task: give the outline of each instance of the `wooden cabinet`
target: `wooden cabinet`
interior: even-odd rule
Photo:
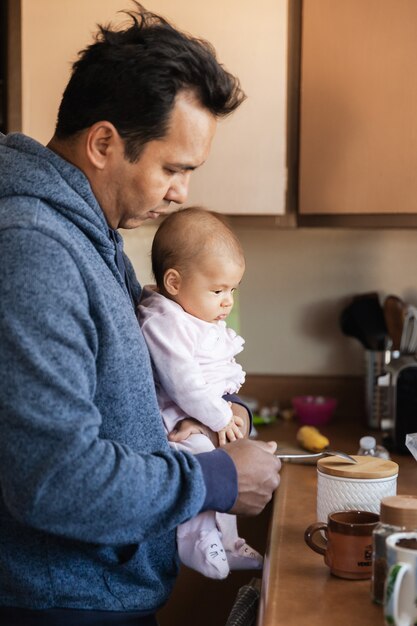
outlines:
[[[147,8],[165,15],[182,29],[208,40],[215,46],[219,59],[231,72],[239,77],[247,99],[235,113],[220,122],[209,159],[203,167],[192,174],[188,204],[197,203],[223,213],[243,215],[283,215],[286,209],[287,161],[286,137],[287,119],[287,52],[288,0],[259,0],[255,5],[249,0],[212,0],[208,2],[191,2],[187,0],[147,0]]]
[[[330,215],[351,214],[417,214],[417,0],[304,0],[302,18],[300,125],[299,214],[303,215],[324,214]]]
[[[21,130],[21,52],[20,25],[21,21],[20,6],[20,0],[0,0],[0,132],[4,133]]]
[[[7,41],[7,22],[6,5],[4,0],[0,0],[0,132],[5,133],[7,128],[7,110],[6,87],[6,69],[7,63],[6,59]]]
[[[181,29],[208,40],[215,46],[220,63],[239,78],[248,98],[235,113],[220,122],[209,159],[205,165],[192,176],[188,203],[199,204],[228,214],[282,216],[286,210],[287,168],[287,50],[288,12],[292,0],[258,0],[255,6],[251,0],[196,0],[149,0],[144,4],[148,10],[164,15]],[[15,67],[22,73],[18,81],[15,72],[7,90],[22,86],[22,113],[16,124],[10,124],[10,117],[20,104],[20,90],[9,109],[8,130],[20,130],[42,142],[48,142],[52,134],[57,108],[70,71],[70,62],[89,41],[97,23],[119,22],[127,19],[119,11],[125,6],[118,0],[59,0],[43,0],[37,3],[30,0],[0,0],[21,13],[16,20],[22,41],[14,34],[11,38],[19,62]]]

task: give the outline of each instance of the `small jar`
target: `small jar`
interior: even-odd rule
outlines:
[[[396,495],[398,464],[392,461],[370,456],[352,456],[358,462],[354,464],[347,463],[339,457],[333,456],[320,459],[317,464],[317,520],[326,523],[329,513],[346,510],[358,510],[367,511],[379,514],[380,510],[380,503],[383,498]]]
[[[384,587],[387,574],[386,543],[386,538],[394,532],[417,530],[417,496],[409,495],[398,495],[389,497],[382,498],[380,509],[380,521],[373,532],[372,580],[371,585],[371,592],[372,600],[378,604],[382,604],[384,599]]]

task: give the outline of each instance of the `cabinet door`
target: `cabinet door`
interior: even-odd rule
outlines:
[[[282,215],[285,211],[286,183],[286,117],[288,0],[258,0],[255,6],[251,0],[149,0],[144,3],[147,9],[166,16],[181,29],[208,40],[215,46],[219,60],[238,77],[248,98],[235,113],[220,122],[209,159],[205,165],[192,175],[189,203],[197,203],[225,213],[245,215]],[[125,5],[119,0],[44,0],[40,1],[22,0],[22,31],[23,115],[22,130],[41,141],[48,141],[52,134],[56,112],[70,69],[69,61],[89,41],[97,23],[125,21],[125,16],[117,12]]]
[[[166,16],[182,29],[210,41],[216,49],[219,59],[229,71],[238,76],[248,99],[229,117],[220,121],[209,158],[202,168],[192,174],[190,188],[190,194],[187,204],[201,204],[213,210],[230,214],[251,215],[281,215],[285,213],[286,184],[286,100],[287,78],[287,0],[258,0],[255,5],[249,0],[210,0],[210,2],[182,0],[148,0],[146,7]]]
[[[302,26],[300,128],[299,212],[303,214],[417,214],[417,0],[304,0]]]

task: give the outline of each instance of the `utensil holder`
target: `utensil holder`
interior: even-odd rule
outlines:
[[[382,419],[389,417],[389,391],[388,387],[378,383],[378,380],[386,374],[386,365],[391,359],[391,355],[390,351],[375,351],[367,350],[365,353],[365,386],[366,418],[367,426],[373,429],[380,429]]]

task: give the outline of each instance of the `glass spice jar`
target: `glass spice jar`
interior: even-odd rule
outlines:
[[[417,530],[417,496],[411,495],[397,495],[383,498],[380,505],[380,521],[373,532],[372,578],[371,585],[371,592],[372,600],[378,604],[382,604],[384,599],[384,587],[387,574],[386,543],[386,538],[393,533],[401,531],[406,531]]]

